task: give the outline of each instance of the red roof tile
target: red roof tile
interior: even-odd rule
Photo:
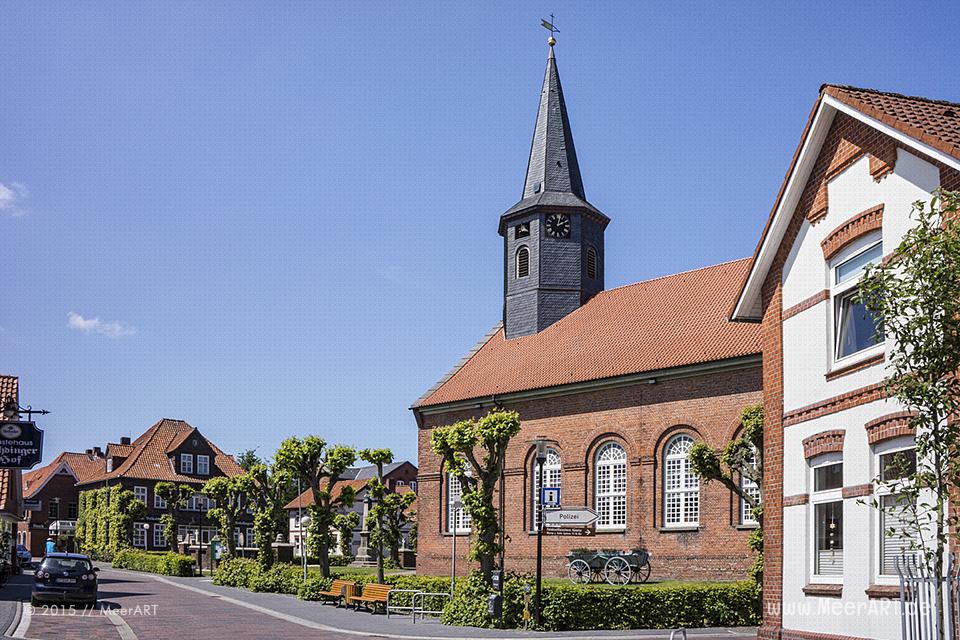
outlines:
[[[33,497],[44,485],[49,478],[55,473],[62,463],[66,462],[70,467],[80,483],[93,479],[103,474],[105,470],[105,459],[83,453],[63,452],[46,466],[23,473],[22,482],[24,497]]]
[[[110,472],[79,483],[99,482],[120,477],[140,479],[162,480],[191,483],[202,482],[198,478],[182,475],[175,471],[170,463],[167,451],[172,443],[181,439],[185,433],[195,433],[196,429],[184,421],[164,418],[160,420],[132,443],[133,449],[119,467]],[[241,475],[244,471],[231,456],[223,452],[211,442],[206,441],[214,452],[213,465],[227,476]]]
[[[890,126],[947,154],[960,159],[960,104],[949,102],[874,90],[838,85],[823,85],[822,92],[835,98],[871,117],[881,121]]]
[[[413,406],[420,407],[639,373],[720,360],[760,353],[760,326],[729,322],[727,313],[749,266],[748,258],[600,292],[583,306],[539,333],[507,341],[499,329],[449,377]]]

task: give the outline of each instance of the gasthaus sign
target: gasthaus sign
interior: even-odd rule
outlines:
[[[43,431],[37,427],[34,422],[11,422],[0,422],[0,468],[28,469],[38,465],[42,458]]]

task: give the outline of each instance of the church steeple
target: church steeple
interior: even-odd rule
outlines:
[[[536,125],[532,142],[523,194],[523,198],[531,197],[543,191],[570,193],[585,200],[583,186],[554,52],[554,47],[551,43],[540,99]]]
[[[499,233],[504,239],[504,331],[508,339],[537,333],[575,310],[603,288],[603,235],[609,219],[585,199],[583,185],[554,53],[555,40],[550,36],[550,47],[524,185],[522,199],[500,217]]]

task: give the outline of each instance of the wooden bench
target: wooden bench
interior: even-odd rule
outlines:
[[[330,589],[319,593],[325,603],[328,599],[333,599],[338,607],[344,600],[354,596],[356,583],[352,581],[336,579],[332,583]]]
[[[392,588],[390,585],[373,583],[370,583],[363,586],[361,596],[347,596],[347,604],[354,604],[357,611],[361,605],[369,609],[371,613],[375,613],[378,606],[382,605],[385,609],[387,605],[388,595]]]

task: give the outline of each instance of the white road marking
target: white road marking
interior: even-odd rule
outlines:
[[[20,621],[16,629],[13,634],[13,637],[18,638],[25,638],[25,635],[30,625],[32,617],[32,605],[28,603],[21,606],[22,609]]]
[[[421,635],[407,635],[345,629],[319,623],[292,615],[286,614],[264,607],[200,588],[184,584],[158,576],[149,576],[158,581],[179,588],[208,596],[282,620],[308,628],[354,636],[391,638],[397,640],[424,640],[425,636]],[[597,636],[603,640],[641,640],[654,639],[655,635],[636,635],[606,636]],[[535,640],[587,640],[587,636],[542,636],[538,634]],[[484,640],[483,636],[466,637],[438,636],[436,640]],[[531,640],[531,636],[514,638],[495,636],[492,640]],[[742,634],[742,637],[754,637],[749,634]],[[664,633],[663,638],[667,638],[668,634]],[[695,638],[695,634],[690,635]]]
[[[122,640],[138,640],[136,635],[126,621],[118,614],[109,612],[111,610],[106,610],[101,613],[116,627],[121,639]]]

